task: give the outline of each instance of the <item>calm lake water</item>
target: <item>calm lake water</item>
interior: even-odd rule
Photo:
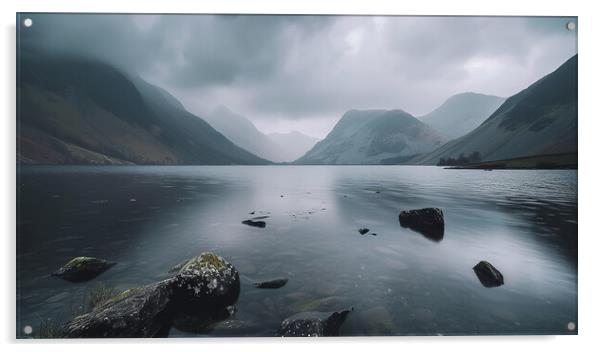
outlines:
[[[577,172],[573,170],[478,171],[411,166],[351,166],[97,167],[27,167],[20,167],[18,176],[17,333],[22,336],[21,326],[30,325],[36,329],[42,319],[68,320],[70,312],[82,304],[86,291],[102,282],[121,290],[163,279],[172,266],[204,251],[214,251],[236,266],[241,275],[241,291],[235,314],[204,335],[187,334],[172,327],[171,336],[274,336],[282,319],[303,310],[328,310],[354,306],[341,330],[341,335],[570,334],[569,323],[577,323]],[[424,207],[442,207],[445,218],[444,240],[435,242],[398,224],[398,211]],[[118,262],[113,268],[87,283],[72,283],[48,276],[72,257],[82,255],[99,257]],[[494,288],[483,287],[471,268],[481,260],[488,260],[504,274],[505,285]],[[255,289],[251,282],[285,276],[290,281],[278,290]],[[267,228],[255,228],[241,224],[241,220],[266,214]],[[363,236],[357,231],[364,226],[371,232]]]

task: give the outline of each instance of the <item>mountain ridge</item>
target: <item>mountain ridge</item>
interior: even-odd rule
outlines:
[[[224,105],[220,105],[214,109],[211,113],[207,114],[206,118],[210,125],[237,145],[253,153],[273,162],[290,162],[296,159],[308,150],[318,140],[314,138],[295,131],[282,134],[266,134],[261,131],[247,118],[231,110]]]
[[[326,138],[319,142],[303,156],[294,162],[298,164],[380,164],[387,160],[426,152],[434,149],[446,140],[433,129],[401,109],[387,110],[382,109],[362,110],[353,109],[346,112],[329,133]]]
[[[17,140],[18,162],[42,164],[177,164],[192,165],[217,164],[265,164],[269,162],[236,146],[199,117],[187,112],[177,99],[161,88],[152,85],[109,64],[91,59],[73,56],[45,55],[42,61],[39,54],[21,50],[19,59],[18,76],[18,108],[19,116]]]
[[[430,153],[413,159],[412,163],[435,165],[441,158],[454,158],[476,152],[480,153],[483,161],[490,161],[548,154],[571,153],[577,152],[577,54],[566,61],[555,70],[509,98],[477,128],[466,135],[451,141]]]

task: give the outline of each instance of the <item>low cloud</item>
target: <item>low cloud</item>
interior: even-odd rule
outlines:
[[[565,23],[575,18],[516,17],[279,16],[189,15],[89,15],[31,14],[35,26],[21,30],[22,47],[26,50],[39,48],[95,57],[139,74],[151,82],[169,89],[191,110],[201,114],[218,105],[225,105],[250,118],[266,129],[286,130],[287,120],[295,128],[323,135],[343,112],[352,108],[400,108],[419,116],[433,109],[450,95],[470,91],[506,96],[512,95],[553,70],[576,53],[576,31],[567,31]]]

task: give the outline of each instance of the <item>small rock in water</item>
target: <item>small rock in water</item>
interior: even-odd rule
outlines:
[[[504,280],[503,276],[493,265],[486,261],[482,261],[473,267],[473,270],[484,287],[496,287],[500,286],[504,284]]]
[[[68,281],[75,282],[80,282],[89,280],[99,275],[116,264],[116,263],[97,258],[80,256],[72,259],[62,267],[50,275],[56,276]]]
[[[255,211],[253,211],[249,212],[250,215],[254,215],[255,213]]]
[[[284,197],[284,195],[280,195],[280,197]]]
[[[362,235],[364,235],[369,232],[369,229],[365,228],[361,228],[357,231]]]
[[[277,335],[285,337],[306,337],[329,336],[338,336],[341,325],[343,324],[349,312],[353,310],[353,308],[336,312],[328,313],[312,311],[298,313],[282,321],[279,329]]]
[[[378,194],[382,193],[379,191],[374,192],[377,194]]]
[[[264,221],[244,220],[246,221],[242,221],[242,225],[243,224],[254,227],[265,228],[266,226],[266,222]]]
[[[409,228],[420,233],[430,240],[437,242],[441,241],[443,239],[444,231],[444,219],[442,210],[438,208],[425,208],[423,209],[405,211],[401,211],[398,218],[399,220],[400,226]]]
[[[257,220],[266,219],[270,217],[270,216],[265,215],[263,216],[257,216],[250,219],[251,220]]]
[[[378,235],[376,233],[372,233],[369,235],[376,236]]]
[[[274,289],[279,288],[283,286],[288,282],[288,278],[279,278],[271,280],[267,281],[259,282],[254,283],[254,286],[258,288],[263,288]]]

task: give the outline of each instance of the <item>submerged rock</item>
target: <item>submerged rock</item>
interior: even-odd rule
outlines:
[[[264,228],[266,227],[266,222],[264,221],[257,221],[249,219],[249,220],[242,221],[242,224],[255,227]]]
[[[397,328],[392,315],[389,310],[383,306],[377,306],[372,308],[358,312],[359,313],[356,320],[360,323],[361,330],[364,331],[368,335],[377,336],[390,335],[397,331]]]
[[[279,278],[271,280],[267,281],[259,282],[254,283],[254,286],[258,288],[267,288],[272,289],[279,288],[283,286],[288,282],[288,278]]]
[[[313,311],[298,313],[290,317],[283,320],[277,333],[278,336],[289,337],[327,336],[338,336],[341,325],[344,323],[346,317],[352,309],[351,307],[349,310],[345,310],[329,313]]]
[[[405,211],[401,211],[398,218],[401,226],[405,228],[409,228],[422,234],[429,239],[437,242],[443,240],[444,230],[444,219],[442,210],[438,208],[426,208],[422,209]]]
[[[92,257],[81,256],[72,259],[62,267],[50,275],[56,276],[68,281],[75,282],[80,282],[89,280],[99,275],[116,264],[116,263]]]
[[[343,310],[347,307],[351,307],[351,301],[349,298],[341,296],[330,296],[313,300],[301,302],[293,305],[293,308],[299,311],[336,311]]]
[[[503,276],[493,265],[486,261],[482,261],[473,267],[473,270],[476,274],[482,285],[486,287],[496,287],[500,286],[504,284],[504,280]]]
[[[237,301],[240,291],[240,280],[238,271],[232,265],[216,254],[206,252],[189,260],[183,264],[174,279],[175,289],[179,297],[178,302],[187,305],[187,309],[194,307],[224,307],[232,305]]]
[[[365,228],[361,228],[357,231],[362,235],[364,235],[369,232],[369,229]]]
[[[92,312],[76,317],[65,326],[64,337],[73,338],[92,338],[109,337],[113,338],[154,337],[162,337],[167,336],[172,320],[173,279],[169,279],[160,282],[126,291],[96,307]]]

